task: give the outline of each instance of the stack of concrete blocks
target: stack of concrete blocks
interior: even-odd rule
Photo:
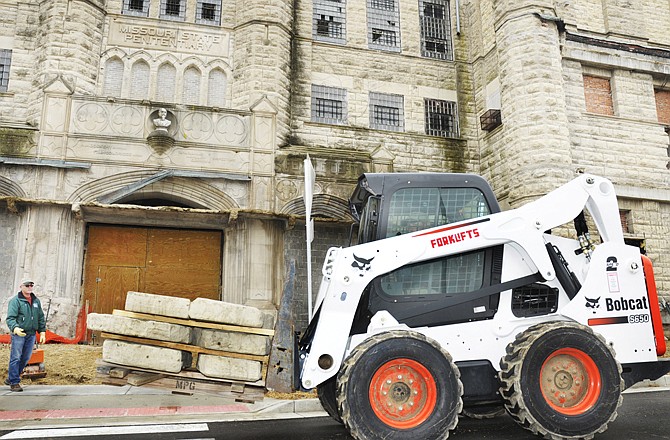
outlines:
[[[202,348],[246,355],[265,356],[269,354],[271,343],[270,336],[234,331],[227,331],[149,320],[113,315],[90,313],[88,317],[88,329],[97,331],[147,339],[192,345]],[[175,318],[244,327],[273,329],[274,316],[257,308],[202,298],[193,300],[138,292],[127,292],[125,311]],[[126,342],[107,338],[103,344],[103,361],[130,367],[177,373],[192,365],[191,352],[159,346]],[[197,370],[205,376],[239,381],[254,382],[262,379],[263,367],[262,362],[250,359],[199,353],[197,360]]]

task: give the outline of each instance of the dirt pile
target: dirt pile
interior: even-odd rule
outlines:
[[[50,385],[85,385],[102,384],[101,380],[96,377],[96,360],[102,358],[102,347],[90,345],[46,344],[39,347],[44,350],[46,377],[33,380],[23,379],[23,383],[30,383]],[[0,344],[0,378],[7,378],[10,344]]]

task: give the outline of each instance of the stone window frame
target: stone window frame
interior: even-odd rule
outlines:
[[[347,101],[347,90],[343,88],[330,87],[322,85],[312,84],[311,97],[311,121],[329,124],[339,125],[343,125],[347,124],[347,114],[348,110]]]
[[[657,121],[662,124],[666,126],[670,126],[670,89],[655,87],[654,90],[654,96],[657,115]]]
[[[611,72],[609,76],[604,73],[597,73],[586,70],[582,72],[583,82],[585,105],[585,112],[606,116],[616,116],[611,80]]]
[[[401,42],[400,23],[399,0],[367,0],[367,23],[368,45],[369,49],[374,49],[395,52],[401,52]]]
[[[313,39],[316,41],[321,41],[340,44],[345,44],[346,40],[346,0],[313,0],[313,7],[312,21],[313,27]]]
[[[400,132],[404,132],[404,96],[402,95],[373,92],[369,92],[369,106],[370,128],[375,129]]]
[[[458,112],[457,102],[451,101],[428,98],[424,98],[425,116],[425,133],[428,135],[449,138],[458,138],[460,135],[459,131]]]
[[[419,13],[421,33],[421,55],[424,57],[452,61],[453,59],[452,34],[450,15],[450,4],[449,0],[419,0]]]
[[[195,22],[198,24],[217,25],[221,25],[222,4],[222,0],[197,0],[196,9],[196,13]],[[207,14],[212,13],[212,18],[206,17],[206,11]]]
[[[122,13],[124,15],[136,16],[147,17],[149,12],[150,0],[123,0]],[[141,7],[137,7],[141,5]]]
[[[0,93],[4,93],[8,92],[9,78],[11,66],[12,50],[10,49],[0,49]]]
[[[161,0],[160,5],[160,11],[159,18],[161,19],[175,21],[185,21],[186,11],[186,0]]]

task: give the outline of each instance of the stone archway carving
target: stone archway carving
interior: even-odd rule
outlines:
[[[338,197],[327,194],[315,194],[313,197],[311,217],[318,217],[329,218],[346,221],[354,221],[349,212],[348,202]],[[297,215],[305,215],[306,212],[304,202],[302,198],[297,198],[290,201],[281,209],[281,213]]]
[[[126,194],[118,202],[144,198],[161,198],[174,201],[195,208],[219,211],[225,211],[238,208],[238,204],[231,196],[199,179],[182,177],[168,177],[148,184]],[[122,190],[149,178],[158,173],[150,170],[145,170],[118,174],[99,179],[83,185],[71,194],[68,200],[72,202],[93,202],[113,192]]]

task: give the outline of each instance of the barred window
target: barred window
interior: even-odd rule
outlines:
[[[346,11],[344,0],[314,0],[313,7],[313,39],[320,41],[325,41],[335,43],[345,43],[345,33]]]
[[[367,11],[368,41],[369,48],[389,51],[400,52],[400,27],[399,23],[400,17],[398,3],[394,0],[368,0]]]
[[[424,99],[425,109],[425,124],[426,134],[434,136],[447,137],[459,137],[459,132],[456,102],[431,99]]]
[[[9,75],[10,71],[12,50],[8,49],[0,49],[0,92],[8,92]]]
[[[451,27],[448,0],[419,0],[419,4],[421,31],[421,48],[422,56],[439,59],[449,60],[453,60],[453,53],[451,45]]]
[[[401,95],[386,94],[370,92],[369,98],[370,104],[370,127],[376,129],[395,131],[404,131],[404,97]]]
[[[186,0],[161,0],[160,18],[165,19],[179,21],[183,21],[185,18]]]
[[[221,17],[221,11],[222,7],[221,0],[197,0],[196,19],[196,23],[216,25],[220,25]]]
[[[126,15],[143,16],[148,16],[149,6],[150,0],[123,0],[123,5],[122,14]]]
[[[347,93],[346,89],[337,88],[318,85],[312,85],[311,110],[311,120],[314,122],[319,122],[333,124],[346,124],[347,116]]]

